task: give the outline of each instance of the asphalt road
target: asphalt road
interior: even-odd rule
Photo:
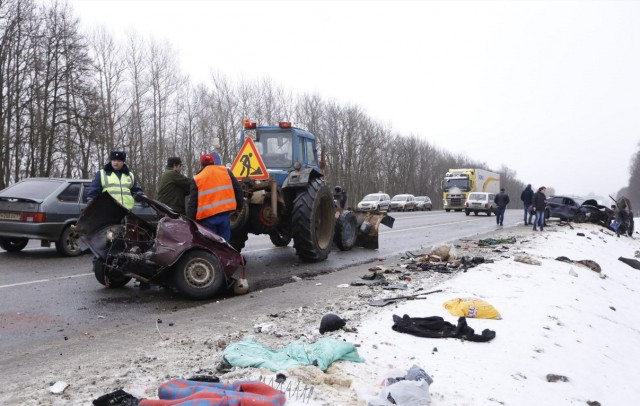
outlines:
[[[221,297],[208,301],[187,301],[169,290],[155,287],[142,291],[133,282],[121,289],[106,289],[96,281],[90,267],[91,255],[69,258],[59,257],[54,248],[40,248],[38,242],[31,242],[27,248],[19,253],[0,252],[0,354],[13,356],[52,341],[66,340],[81,335],[99,334],[103,331],[111,331],[145,322],[151,317],[161,318],[184,309],[193,309],[211,302],[225,300]],[[277,248],[272,245],[268,237],[251,235],[243,252],[248,261],[247,272],[250,288],[254,292],[293,281],[293,276],[305,277],[342,270],[405,252],[423,253],[434,245],[461,238],[481,235],[496,229],[495,216],[475,215],[466,216],[459,212],[428,212],[391,213],[396,220],[393,229],[381,226],[378,251],[359,248],[344,252],[335,249],[326,261],[312,264],[299,262],[292,247]],[[505,219],[505,228],[522,224],[522,210],[508,210]],[[247,306],[252,305],[248,294]]]

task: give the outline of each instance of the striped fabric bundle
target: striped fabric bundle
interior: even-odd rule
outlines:
[[[191,381],[183,379],[172,379],[162,384],[158,390],[159,399],[142,399],[138,405],[143,406],[233,406],[281,406],[285,404],[286,400],[284,393],[272,387],[261,382],[247,381],[236,381],[229,384],[210,382]]]

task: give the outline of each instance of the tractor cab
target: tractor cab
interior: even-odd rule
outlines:
[[[320,173],[315,136],[309,132],[292,126],[290,122],[280,122],[278,126],[257,126],[255,122],[243,120],[243,130],[241,134],[240,145],[244,143],[246,138],[251,138],[271,178],[275,179],[279,187],[283,186],[291,171],[309,168]]]

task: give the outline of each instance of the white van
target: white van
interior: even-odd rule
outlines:
[[[366,195],[357,205],[357,210],[368,211],[388,211],[390,203],[390,195],[383,193],[375,193]]]
[[[495,213],[497,208],[494,202],[495,195],[494,193],[478,192],[474,192],[469,194],[465,203],[464,211],[467,216],[472,212],[477,216],[479,212],[483,212],[487,214],[487,216],[491,216],[492,212]]]

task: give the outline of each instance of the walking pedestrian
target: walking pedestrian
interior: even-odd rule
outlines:
[[[501,188],[499,193],[494,197],[494,202],[497,206],[496,220],[497,224],[501,227],[503,226],[504,215],[505,213],[506,207],[510,201],[508,194],[505,192],[505,188]]]
[[[168,206],[177,213],[184,215],[186,214],[185,198],[189,195],[190,191],[191,179],[181,173],[182,167],[181,157],[168,157],[166,171],[162,174],[158,188],[157,200]]]
[[[233,211],[242,209],[244,203],[242,186],[230,170],[220,164],[221,160],[216,152],[203,155],[200,159],[201,169],[191,181],[187,216],[201,224],[226,240],[230,241],[231,233],[230,215]]]
[[[545,224],[546,195],[545,194],[546,188],[542,185],[535,194],[533,198],[533,208],[535,215],[535,221],[533,225],[533,230],[537,231],[536,224],[542,232]]]
[[[521,194],[521,201],[523,202],[524,210],[524,225],[530,225],[533,215],[531,208],[533,200],[534,192],[533,192],[531,184],[528,184]]]

